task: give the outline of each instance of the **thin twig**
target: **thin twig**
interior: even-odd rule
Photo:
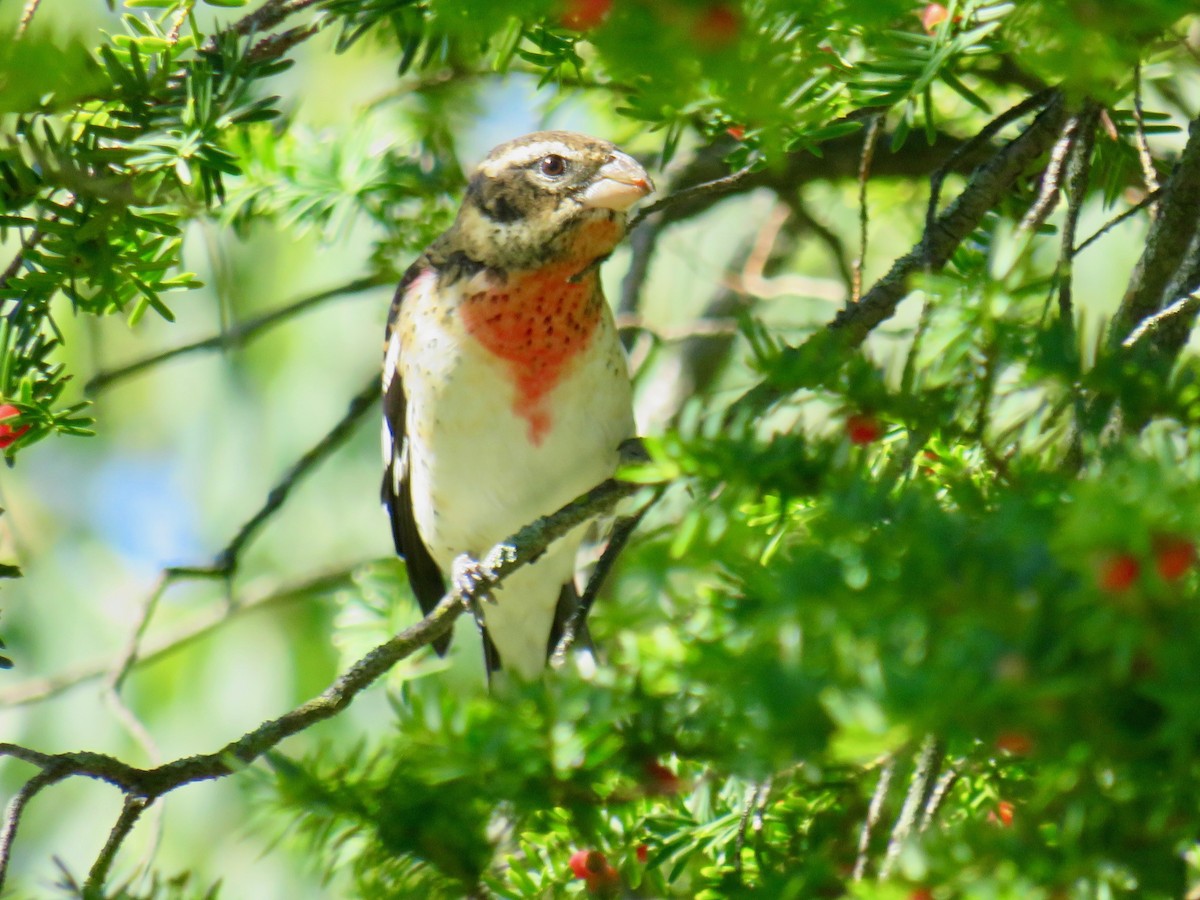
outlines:
[[[41,0],[28,0],[23,10],[16,29],[15,36],[18,39],[24,35],[39,7]]]
[[[139,647],[160,600],[164,593],[176,577],[169,572],[163,572],[143,603],[136,627],[131,634],[125,650],[119,662],[113,669],[109,681],[109,686],[112,691],[119,693],[127,676],[138,660]]]
[[[343,295],[363,292],[390,282],[390,276],[372,275],[321,291],[279,308],[250,319],[232,328],[210,337],[154,354],[119,367],[99,373],[87,382],[84,388],[86,393],[95,394],[122,380],[180,356],[194,352],[240,348],[263,332],[327,301]]]
[[[317,33],[320,29],[320,23],[313,23],[308,25],[295,27],[274,35],[270,35],[257,42],[245,55],[244,59],[247,64],[255,63],[281,57],[290,49]]]
[[[43,789],[65,778],[70,773],[58,771],[53,765],[45,767],[26,782],[16,793],[5,810],[3,825],[0,829],[0,889],[4,884],[15,838],[25,809],[34,796]]]
[[[1072,255],[1077,255],[1113,228],[1122,223],[1156,201],[1162,196],[1162,188],[1145,196],[1136,204],[1111,219],[1075,247]]]
[[[107,839],[91,868],[83,888],[84,896],[100,896],[109,872],[122,843],[132,830],[143,812],[151,802],[142,797],[126,795],[122,810]]]
[[[836,302],[845,300],[848,294],[843,291],[842,286],[830,280],[797,275],[778,275],[769,278],[764,274],[771,262],[776,260],[775,246],[780,233],[792,215],[792,207],[783,203],[777,203],[768,214],[757,233],[739,273],[724,278],[724,284],[737,293],[761,299],[771,299],[783,296],[803,296]]]
[[[934,820],[950,794],[959,777],[959,771],[948,767],[938,779],[925,808],[919,826],[919,832],[922,833],[927,830]]]
[[[28,252],[36,247],[45,238],[45,232],[35,228],[23,242],[18,251],[0,276],[0,289],[7,287],[9,282],[17,273],[20,269]],[[57,219],[57,215],[51,215],[46,220],[52,222]]]
[[[1019,230],[1032,233],[1037,231],[1057,206],[1062,178],[1078,124],[1078,116],[1071,116],[1064,125],[1057,141],[1050,151],[1048,163],[1041,176],[1038,195],[1019,225]]]
[[[708,338],[727,337],[738,334],[739,329],[738,320],[730,317],[718,318],[702,317],[680,325],[668,327],[656,327],[651,325],[639,314],[615,316],[615,323],[619,332],[634,331],[649,334],[657,343],[669,343],[687,340],[694,338]]]
[[[630,221],[629,226],[631,230],[635,228],[650,215],[666,210],[675,205],[703,196],[711,198],[736,190],[754,171],[755,164],[751,163],[736,172],[720,178],[677,191],[640,210]]]
[[[1086,194],[1099,111],[1098,105],[1093,101],[1086,101],[1078,115],[1073,117],[1074,127],[1067,127],[1072,136],[1066,168],[1064,188],[1067,200],[1067,208],[1062,227],[1057,275],[1059,291],[1059,316],[1073,347],[1075,334],[1072,295],[1072,264],[1078,220]]]
[[[1141,62],[1137,61],[1134,68],[1133,114],[1135,125],[1135,143],[1147,191],[1151,194],[1156,194],[1159,189],[1158,175],[1149,145],[1145,128],[1142,94]],[[1157,211],[1152,203],[1148,211],[1152,220],[1156,217]]]
[[[268,0],[261,7],[238,20],[227,30],[241,36],[260,34],[278,24],[286,18],[309,7],[316,5],[321,0]],[[207,49],[215,48],[215,40],[210,38]]]
[[[176,13],[166,37],[168,44],[173,45],[177,43],[180,36],[183,24],[187,19],[191,12],[194,6],[194,0],[189,0],[191,1],[182,5]]]
[[[577,607],[564,625],[561,637],[550,658],[549,665],[555,669],[565,664],[566,656],[581,634],[599,593],[617,558],[648,511],[661,497],[664,489],[660,487],[646,503],[633,515],[620,518],[613,526],[605,548],[593,569]]]
[[[641,304],[641,293],[647,278],[663,226],[661,215],[643,221],[640,227],[631,233],[629,242],[631,251],[630,264],[622,281],[617,307],[618,316],[630,316],[638,314]],[[625,350],[629,354],[634,345],[635,335],[625,334],[620,337]]]
[[[859,835],[856,859],[852,874],[852,881],[861,881],[865,875],[873,833],[879,822],[891,785],[895,770],[895,756],[889,756],[881,767],[879,777],[872,795]]]
[[[884,113],[876,113],[871,119],[867,128],[859,161],[857,176],[858,190],[859,252],[852,265],[852,276],[849,303],[854,305],[861,298],[863,270],[868,249],[869,216],[868,211],[868,181],[876,144],[881,128]]]
[[[900,301],[907,295],[909,276],[924,267],[940,269],[963,240],[972,233],[985,216],[1009,190],[1033,160],[1046,150],[1059,130],[1063,115],[1061,97],[1052,100],[1023,133],[999,151],[983,165],[956,199],[935,221],[933,229],[926,231],[917,246],[895,263],[890,271],[876,282],[858,303],[838,314],[830,327],[843,333],[852,344],[861,343],[874,327],[892,315]]]
[[[879,870],[879,879],[884,880],[889,876],[906,843],[918,830],[925,811],[933,794],[945,752],[942,742],[931,735],[925,738],[918,754],[908,792],[892,831],[884,858]]]
[[[845,288],[844,295],[848,298],[853,292],[853,272],[844,243],[838,234],[811,214],[806,205],[797,197],[784,199],[798,223],[814,233],[827,249]]]
[[[773,779],[769,777],[762,782],[754,784],[748,790],[743,810],[740,817],[735,844],[734,861],[735,874],[739,883],[744,886],[744,871],[743,854],[749,829],[752,823],[761,832],[763,808],[766,804],[773,784]]]
[[[162,595],[173,582],[182,578],[233,577],[242,552],[265,524],[286,502],[291,492],[303,478],[347,440],[362,417],[379,400],[379,382],[373,375],[365,388],[353,398],[345,415],[312,447],[295,462],[268,493],[266,501],[242,526],[210,566],[193,566],[173,567],[165,569],[148,597],[121,662],[110,679],[109,688],[116,694],[128,673],[137,660],[141,641]],[[148,735],[142,735],[136,727],[131,732],[148,748],[154,747]],[[135,721],[131,714],[123,720],[129,726]]]
[[[1122,347],[1127,350],[1132,349],[1148,339],[1153,340],[1170,326],[1178,327],[1179,323],[1193,317],[1200,309],[1200,294],[1190,294],[1175,301],[1162,310],[1141,320],[1136,327],[1122,343]]]
[[[297,483],[345,441],[365,414],[380,400],[380,388],[378,378],[373,375],[362,390],[352,399],[344,416],[323,438],[296,461],[270,491],[266,500],[257,512],[247,520],[213,562],[215,571],[225,575],[231,574],[235,569],[242,551],[266,522],[285,502]]]
[[[960,243],[972,233],[1034,160],[1049,148],[1058,134],[1064,115],[1062,96],[1057,94],[1026,129],[979,168],[955,201],[935,220],[933,228],[926,229],[917,245],[894,263],[889,272],[877,281],[858,303],[841,311],[829,325],[829,330],[838,335],[843,347],[852,348],[862,343],[875,327],[893,315],[900,302],[908,295],[910,276],[923,269],[931,272],[944,266]],[[788,392],[785,384],[764,381],[744,394],[730,406],[725,421],[732,422],[744,416],[755,416]],[[805,345],[784,349],[782,357],[798,358],[805,352]],[[828,349],[828,332],[820,332],[809,341],[820,341],[825,353]]]
[[[1152,222],[1143,252],[1131,274],[1125,294],[1110,326],[1108,340],[1113,345],[1122,343],[1140,322],[1177,298],[1163,295],[1176,275],[1197,232],[1196,210],[1200,208],[1200,116],[1190,122],[1188,140],[1165,185],[1158,217]]]

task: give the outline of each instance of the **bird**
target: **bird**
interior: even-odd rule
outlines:
[[[625,235],[629,209],[655,188],[643,165],[608,141],[568,131],[539,131],[496,146],[472,173],[454,223],[427,247],[402,276],[386,320],[382,383],[384,472],[382,494],[398,555],[404,558],[411,590],[427,615],[452,583],[459,584],[472,562],[524,526],[555,511],[615,473],[621,445],[636,434],[628,364],[599,277],[599,267]],[[569,614],[578,606],[574,561],[586,530],[585,523],[550,545],[538,559],[510,574],[477,613],[489,678],[500,669],[531,681],[539,676]],[[447,652],[450,634],[434,642],[439,655]]]

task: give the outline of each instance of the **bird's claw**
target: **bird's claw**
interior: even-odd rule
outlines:
[[[453,560],[451,568],[451,580],[456,591],[460,594],[464,605],[472,615],[478,627],[482,629],[485,624],[481,600],[494,604],[496,602],[492,589],[495,578],[492,568],[466,554],[461,554]]]

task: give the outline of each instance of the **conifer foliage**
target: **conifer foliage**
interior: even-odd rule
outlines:
[[[426,648],[463,610],[453,596],[419,626],[401,563],[384,556],[315,575],[300,554],[267,562],[244,553],[293,502],[293,488],[376,422],[375,344],[355,358],[307,358],[309,370],[343,368],[367,384],[281,476],[252,517],[223,516],[230,539],[212,561],[165,569],[128,643],[97,669],[47,684],[22,671],[23,648],[56,639],[6,627],[21,588],[5,583],[0,699],[36,707],[101,675],[108,696],[151,733],[167,699],[141,705],[126,684],[146,665],[235,622],[255,583],[271,582],[276,605],[302,606],[340,655],[325,692],[240,737],[221,719],[204,724],[210,742],[166,760],[95,752],[82,729],[67,748],[0,742],[8,814],[0,828],[0,877],[22,897],[45,887],[30,814],[76,778],[106,782],[124,807],[70,807],[55,814],[87,821],[96,849],[83,870],[64,863],[60,889],[93,898],[247,896],[207,852],[179,875],[125,846],[181,786],[240,782],[253,813],[243,831],[278,865],[304,870],[317,897],[1181,897],[1200,888],[1200,573],[1200,359],[1190,338],[1200,306],[1200,17],[1179,1],[793,0],[128,0],[113,11],[114,31],[66,36],[47,26],[55,0],[31,0],[0,38],[0,443],[15,480],[38,454],[121,427],[90,401],[133,374],[154,380],[168,360],[286,331],[328,301],[392,284],[415,253],[446,226],[464,188],[463,134],[516,82],[551,116],[564,105],[650,165],[660,189],[609,272],[644,404],[649,459],[585,501],[591,511],[649,504],[593,607],[594,667],[570,655],[539,684],[500,683],[489,693],[467,663],[438,664]],[[269,230],[355,248],[349,282],[266,312],[243,310],[212,340],[145,351],[126,367],[99,369],[68,343],[119,315],[139,341],[146,323],[208,301],[189,246],[211,230],[249,242]],[[347,111],[332,140],[317,140],[302,121],[298,69],[316,71],[337,55],[388,71],[372,102]],[[159,600],[183,581],[212,590],[213,619],[194,635],[158,628]],[[535,556],[554,532],[530,530],[502,560],[501,575]],[[706,233],[725,243],[719,276],[685,254]],[[369,694],[387,721],[352,719],[345,708]],[[37,562],[0,543],[9,580]],[[300,678],[288,689],[307,697],[322,687]]]

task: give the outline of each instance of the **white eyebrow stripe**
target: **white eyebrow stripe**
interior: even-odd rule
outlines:
[[[572,153],[571,148],[561,141],[552,140],[537,142],[512,148],[508,152],[501,156],[484,163],[481,168],[487,175],[494,175],[502,169],[528,165],[546,155],[555,154],[569,157]]]

